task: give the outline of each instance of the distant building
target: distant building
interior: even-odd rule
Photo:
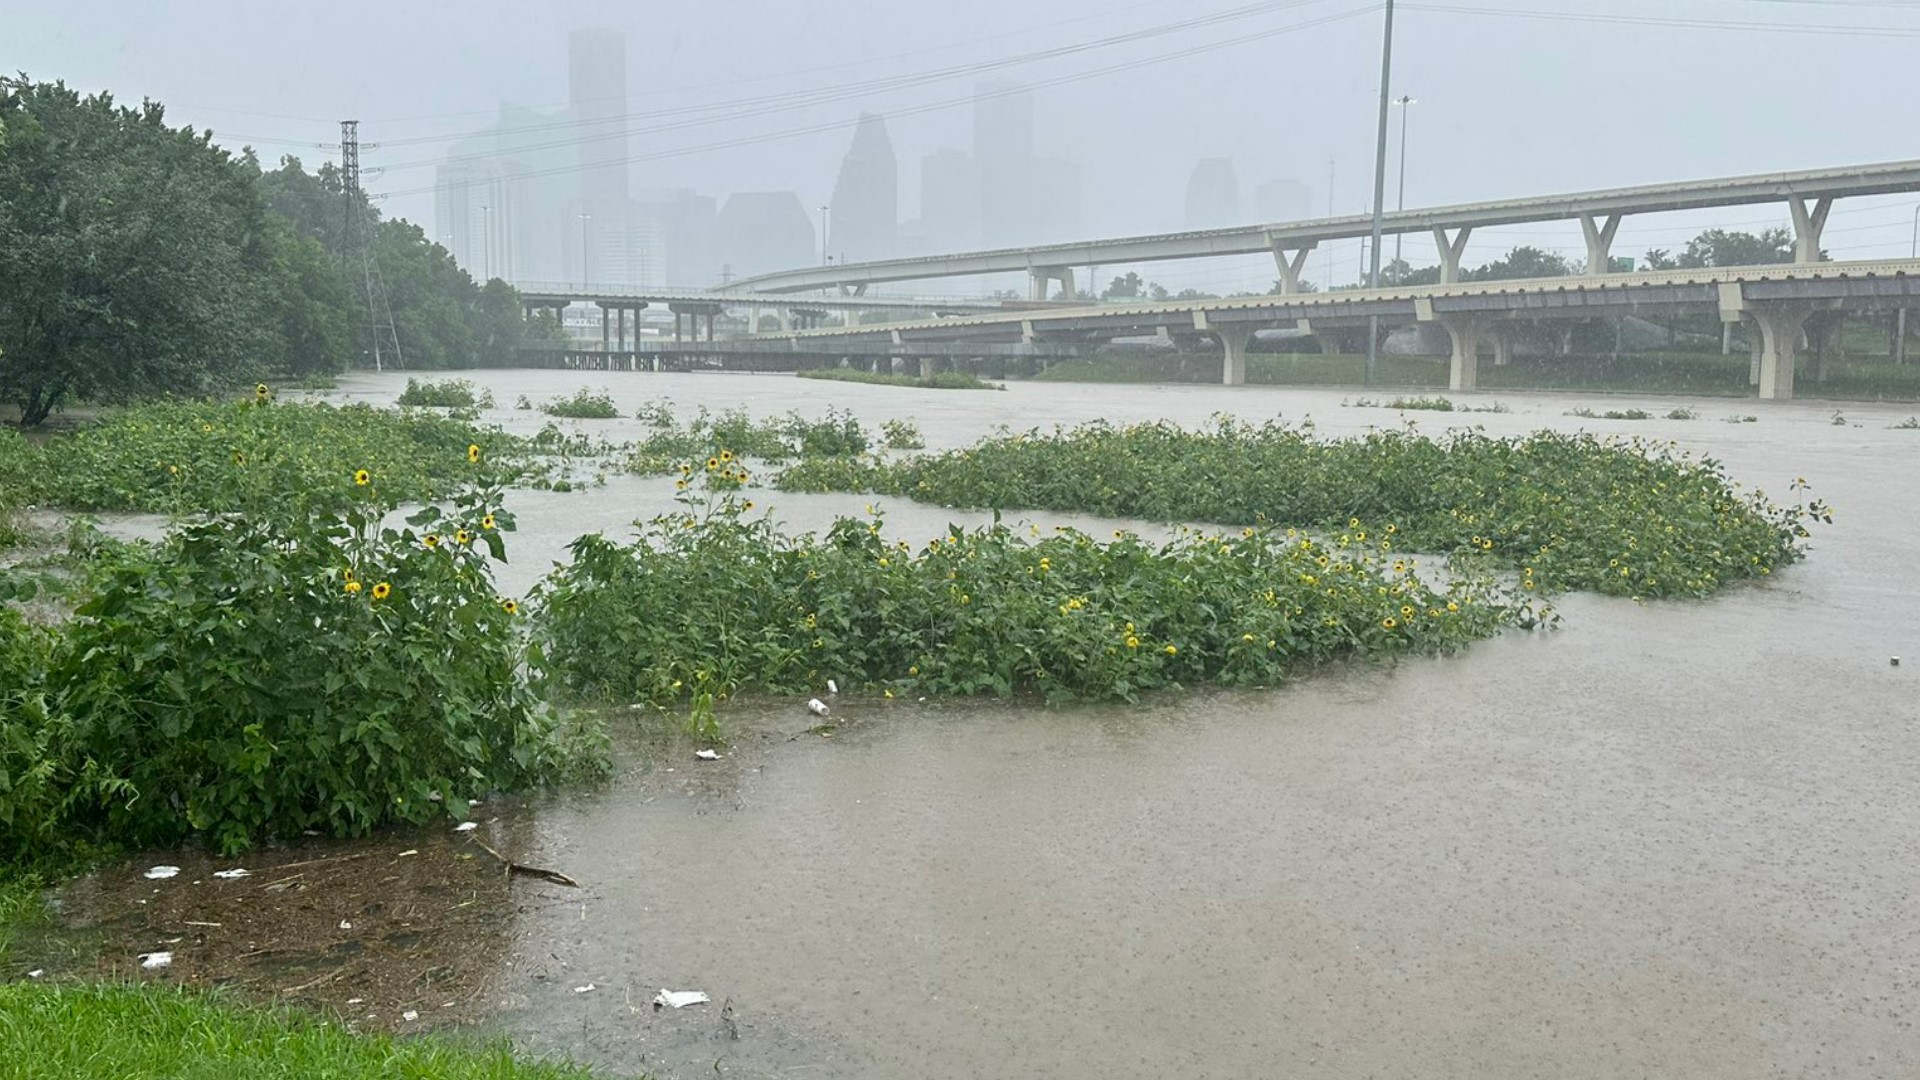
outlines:
[[[624,34],[614,29],[582,29],[571,32],[568,39],[570,112],[577,125],[571,136],[579,140],[578,195],[591,212],[623,210],[628,197],[628,176],[626,48]]]
[[[717,218],[715,200],[687,189],[659,189],[642,192],[635,201],[636,216],[649,224],[659,238],[663,250],[662,263],[665,284],[703,289],[717,284],[723,270],[717,247]]]
[[[1292,180],[1275,180],[1258,185],[1252,193],[1252,208],[1254,216],[1261,223],[1285,222],[1305,219],[1315,216],[1312,191],[1308,186]]]
[[[567,178],[535,175],[542,160],[530,147],[550,137],[541,129],[565,114],[543,113],[508,104],[501,107],[499,120],[488,129],[453,145],[445,162],[436,169],[435,202],[436,239],[449,249],[458,263],[476,278],[498,277],[512,281],[551,280],[562,271],[563,243],[559,232],[568,204]]]
[[[1047,158],[1033,162],[1035,221],[1029,243],[1063,242],[1082,238],[1082,172],[1076,163],[1064,160]]]
[[[1190,175],[1185,191],[1185,226],[1190,229],[1224,228],[1242,223],[1239,185],[1231,158],[1204,158],[1199,161]]]
[[[814,265],[821,261],[815,224],[796,193],[791,191],[734,193],[726,201],[715,224],[719,258],[735,278]]]
[[[836,181],[830,205],[828,248],[838,261],[864,261],[887,258],[895,254],[898,236],[898,166],[883,119],[871,113],[862,115]]]
[[[981,190],[978,169],[971,155],[958,149],[944,148],[922,158],[920,172],[920,218],[914,232],[923,239],[926,250],[936,252],[962,251],[977,248],[981,243]]]
[[[1011,83],[991,82],[978,85],[974,105],[974,160],[978,173],[981,196],[980,224],[982,245],[989,248],[1008,247],[1030,243],[1037,225],[1034,154],[1034,107],[1031,93]]]

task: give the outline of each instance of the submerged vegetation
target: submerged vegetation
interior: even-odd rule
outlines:
[[[1632,596],[1704,596],[1733,581],[1766,575],[1800,557],[1808,520],[1831,514],[1819,501],[1784,507],[1736,488],[1715,460],[1677,454],[1661,443],[1612,441],[1550,432],[1504,439],[1463,431],[1436,438],[1405,431],[1323,442],[1310,429],[1220,421],[1208,430],[1190,431],[1162,423],[1117,427],[1104,424],[991,438],[967,449],[900,460],[806,460],[778,475],[778,487],[801,491],[873,491],[956,507],[1048,509],[1173,522],[1287,526],[1392,538],[1397,550],[1481,555],[1524,576],[1527,585],[1547,592],[1577,589]]]
[[[1307,665],[1357,655],[1447,650],[1540,615],[1528,601],[1497,587],[1465,561],[1448,585],[1426,584],[1394,549],[1391,533],[1354,528],[1324,542],[1288,529],[1250,528],[1227,538],[1189,533],[1162,545],[1122,532],[1106,543],[1072,530],[1030,537],[1001,524],[971,530],[954,527],[918,546],[885,540],[881,515],[840,519],[822,536],[785,534],[736,493],[723,464],[718,471],[689,467],[681,512],[656,518],[630,543],[585,536],[536,597],[545,652],[570,690],[598,697],[659,702],[743,692],[800,693],[822,686],[827,678],[887,694],[1040,694],[1049,699],[1131,699],[1148,690],[1186,685],[1270,685]]]
[[[849,368],[804,369],[796,373],[799,378],[927,389],[999,390],[1005,387],[983,380],[968,372],[948,371],[922,376],[862,371]]]
[[[621,415],[606,390],[594,391],[581,387],[570,397],[552,399],[540,405],[540,411],[551,416],[576,419],[617,419]]]
[[[477,391],[471,380],[451,379],[438,381],[409,378],[405,389],[398,397],[397,404],[406,407],[437,407],[466,409],[494,407],[495,401],[490,391]]]

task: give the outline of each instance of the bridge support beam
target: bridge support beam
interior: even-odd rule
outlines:
[[[1252,335],[1243,329],[1225,328],[1216,332],[1223,349],[1223,365],[1222,384],[1229,386],[1245,385],[1246,379],[1246,359]]]
[[[868,285],[864,282],[853,284],[843,283],[839,285],[840,294],[844,297],[861,297],[865,296]]]
[[[1795,232],[1795,262],[1803,264],[1822,262],[1821,247],[1821,238],[1833,201],[1831,197],[1817,198],[1810,207],[1805,196],[1794,195],[1788,199]]]
[[[1058,281],[1062,290],[1069,299],[1076,295],[1074,275],[1071,267],[1061,266],[1036,267],[1030,268],[1030,289],[1029,298],[1034,301],[1045,301],[1050,299],[1049,290],[1053,282]]]
[[[1463,226],[1450,238],[1445,228],[1435,227],[1432,231],[1437,244],[1441,271],[1441,284],[1457,283],[1460,279],[1460,264],[1465,247],[1472,233],[1472,228]]]
[[[1421,322],[1438,322],[1448,333],[1451,344],[1449,390],[1458,392],[1475,390],[1477,386],[1478,353],[1481,344],[1488,339],[1490,329],[1497,335],[1498,330],[1487,316],[1477,315],[1435,313],[1430,299],[1423,297],[1415,301],[1416,318]]]
[[[1495,326],[1488,331],[1488,338],[1492,346],[1494,367],[1502,367],[1510,365],[1512,358],[1513,330],[1508,327]]]
[[[1311,241],[1290,251],[1278,240],[1269,235],[1269,244],[1278,267],[1281,295],[1292,295],[1301,292],[1301,277],[1308,257],[1317,245]]]
[[[1760,345],[1758,395],[1761,400],[1791,400],[1794,396],[1795,363],[1800,342],[1811,309],[1807,304],[1779,304],[1751,305],[1746,312],[1759,331]]]
[[[1587,247],[1587,274],[1592,277],[1611,273],[1611,260],[1610,249],[1623,216],[1617,213],[1607,216],[1603,223],[1598,215],[1592,214],[1582,215],[1580,220]]]

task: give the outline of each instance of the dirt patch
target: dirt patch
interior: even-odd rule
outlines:
[[[197,850],[149,854],[69,882],[54,897],[58,925],[39,940],[19,943],[18,954],[45,967],[49,978],[111,978],[228,988],[256,1001],[291,1003],[326,1011],[361,1029],[406,1031],[465,1023],[484,1010],[486,991],[507,953],[514,919],[533,905],[564,901],[571,888],[513,873],[488,848],[516,861],[526,829],[510,818],[495,818],[464,834],[445,828],[391,832],[357,842],[310,841],[225,860]],[[165,950],[172,958],[165,967],[144,968],[140,957]],[[157,880],[144,876],[155,865],[177,866],[177,875]],[[243,877],[216,877],[216,873],[244,868]]]

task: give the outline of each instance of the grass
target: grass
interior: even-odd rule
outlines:
[[[1701,396],[1752,397],[1748,375],[1750,360],[1743,350],[1729,356],[1717,353],[1651,352],[1613,356],[1519,357],[1507,366],[1496,366],[1484,357],[1478,367],[1478,383],[1481,390],[1526,390],[1620,392]],[[1103,353],[1090,358],[1058,362],[1036,377],[1036,381],[1143,383],[1219,381],[1221,360],[1214,355],[1159,353]],[[1796,393],[1804,397],[1879,400],[1920,400],[1920,364],[1894,365],[1877,356],[1827,357],[1821,379],[1814,378],[1806,355],[1801,356]],[[1247,360],[1248,384],[1307,386],[1356,386],[1364,384],[1365,356],[1350,354],[1287,353],[1250,355]],[[1374,385],[1391,388],[1445,389],[1449,368],[1444,357],[1380,355]]]
[[[46,912],[41,896],[44,883],[38,875],[18,870],[0,869],[0,970],[4,970],[9,958],[13,941],[20,933],[44,920]]]
[[[268,1080],[324,1077],[333,1080],[564,1080],[584,1080],[593,1074],[574,1065],[517,1061],[507,1043],[470,1043],[432,1036],[406,1039],[355,1034],[336,1024],[283,1009],[250,1009],[227,998],[148,984],[48,985],[17,983],[0,986],[0,1080],[53,1077],[69,1080],[117,1080],[149,1077]]]
[[[803,369],[795,374],[802,378],[831,381],[927,389],[993,390],[1003,388],[969,373],[956,371],[939,372],[929,376],[915,376],[861,371],[848,368]]]

